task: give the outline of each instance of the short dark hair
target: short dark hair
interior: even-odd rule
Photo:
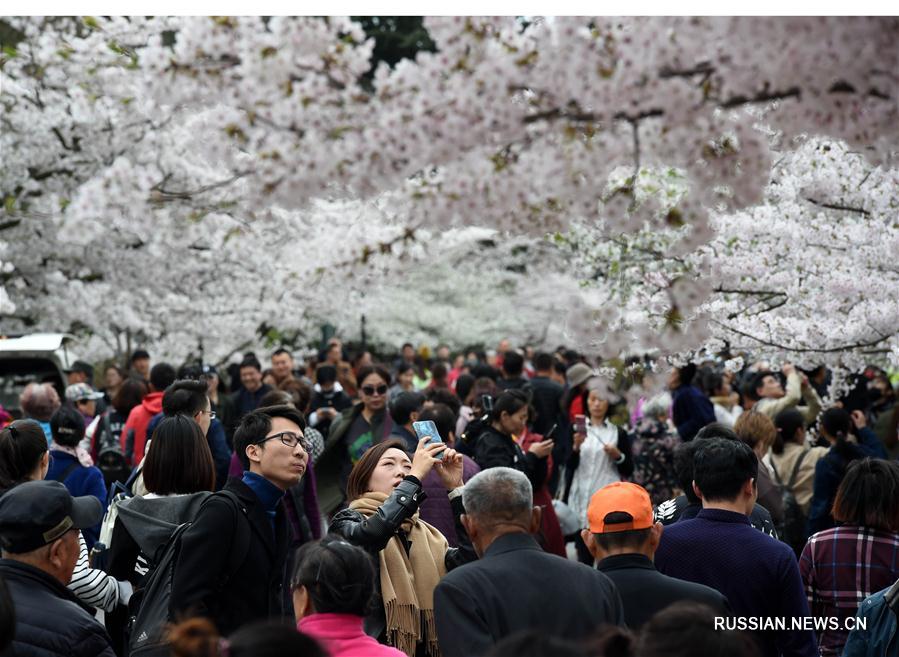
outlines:
[[[273,352],[272,352],[271,356],[272,358],[279,355],[286,354],[292,358],[292,353],[283,347],[280,347]]]
[[[151,368],[149,377],[150,383],[157,392],[162,392],[172,384],[176,379],[176,372],[174,367],[167,363],[162,362],[155,365]]]
[[[246,449],[249,445],[257,443],[265,438],[267,433],[271,430],[272,420],[279,417],[295,423],[303,430],[307,427],[303,414],[295,408],[287,405],[279,405],[275,406],[267,406],[258,408],[246,414],[241,420],[234,434],[233,440],[235,451],[242,463],[247,464]]]
[[[131,354],[130,362],[133,363],[137,360],[144,359],[150,359],[150,355],[147,350],[141,349],[137,349]]]
[[[889,532],[899,531],[899,464],[881,459],[865,458],[851,462],[837,491],[833,507],[833,519],[846,525],[854,525]]]
[[[829,435],[837,439],[847,437],[851,429],[851,417],[845,409],[833,407],[826,410],[821,414],[820,419],[821,428]]]
[[[208,388],[206,382],[190,379],[182,379],[175,382],[165,389],[162,400],[162,409],[164,414],[169,417],[179,414],[192,417],[207,408],[208,400],[207,392]]]
[[[284,390],[278,389],[272,389],[263,396],[259,401],[260,406],[293,405],[295,406],[293,399],[290,393]]]
[[[720,389],[723,385],[724,381],[723,373],[717,370],[710,369],[701,370],[700,380],[703,391],[707,396],[711,397],[715,395],[716,391]]]
[[[552,371],[554,358],[551,354],[544,352],[538,352],[534,357],[533,364],[536,371]]]
[[[408,362],[406,360],[401,361],[397,367],[397,375],[403,374],[406,372],[414,369],[413,365]]]
[[[636,653],[644,657],[692,657],[696,655],[728,655],[734,657],[756,657],[759,653],[755,643],[748,633],[716,629],[715,622],[718,612],[704,604],[690,601],[679,601],[659,612],[642,626]]]
[[[399,439],[390,439],[370,447],[361,457],[352,468],[347,481],[346,496],[348,501],[352,501],[361,497],[367,492],[370,478],[380,459],[388,449],[395,448],[407,453],[405,442]]]
[[[448,369],[445,363],[441,362],[436,362],[433,366],[431,370],[432,378],[433,381],[445,381],[448,375]]]
[[[442,404],[448,406],[454,415],[458,415],[461,409],[462,403],[458,396],[448,388],[431,388],[426,393],[426,399],[431,402]]]
[[[243,369],[248,367],[252,367],[256,369],[261,372],[262,371],[262,367],[259,361],[254,357],[245,357],[241,362],[238,369]]]
[[[327,613],[348,614],[363,617],[370,611],[375,585],[375,570],[372,558],[366,551],[337,537],[327,536],[321,540],[304,544],[296,553],[294,572],[291,581],[292,590],[303,585],[311,599],[316,613]]]
[[[652,528],[644,529],[597,533],[593,534],[595,542],[606,551],[624,549],[640,550],[651,534]],[[630,513],[614,511],[605,515],[604,522],[611,524],[633,522],[634,518]]]
[[[758,474],[758,460],[752,449],[744,442],[718,438],[700,441],[694,457],[693,478],[703,498],[708,501],[735,500],[746,481],[750,479],[756,479]]]
[[[680,385],[692,385],[694,379],[697,371],[697,366],[693,363],[689,363],[677,369],[678,371],[678,377]]]
[[[401,347],[401,351],[405,349],[407,347],[414,349],[414,346],[410,343],[406,342],[408,343],[404,343]]]
[[[390,374],[382,367],[378,365],[371,365],[360,368],[356,376],[356,380],[358,383],[359,387],[361,387],[365,378],[373,374],[377,375],[383,379],[385,383],[389,386],[391,382]]]
[[[687,499],[690,504],[699,504],[701,501],[692,489],[693,475],[693,463],[696,450],[699,446],[699,442],[695,440],[679,444],[674,448],[673,459],[673,467],[676,480],[679,486],[684,492]]]
[[[335,382],[337,379],[337,368],[330,364],[324,363],[317,366],[315,374],[316,382],[320,384],[325,384]]]
[[[115,395],[112,399],[112,405],[115,410],[126,418],[132,409],[140,404],[148,392],[147,384],[141,379],[134,377],[128,377],[124,381]]]
[[[24,482],[36,468],[44,453],[48,451],[46,435],[38,422],[30,419],[20,419],[12,422],[0,430],[0,491],[5,491],[20,483]]]
[[[220,637],[213,623],[206,618],[194,617],[169,627],[166,636],[173,657],[208,657],[228,655],[230,657],[325,657],[329,654],[313,638],[297,630],[295,625],[274,621],[261,621],[242,626],[227,638],[227,652],[222,646]]]
[[[427,421],[429,420],[434,422],[441,437],[446,441],[451,432],[455,437],[455,432],[457,416],[453,412],[447,404],[435,403],[434,405],[424,408],[419,415],[419,421]]]
[[[84,416],[71,406],[63,405],[58,408],[53,414],[50,419],[51,434],[55,443],[61,446],[70,447],[76,447],[84,437],[85,431]]]
[[[706,425],[699,430],[693,440],[698,441],[714,438],[719,438],[736,441],[740,439],[733,429],[722,423],[714,422]]]
[[[391,419],[398,425],[404,425],[409,422],[412,413],[420,411],[425,401],[425,396],[421,392],[413,391],[399,393],[389,404],[389,410]]]
[[[763,384],[764,379],[769,376],[776,378],[778,378],[774,371],[766,370],[755,373],[751,380],[751,390],[754,396],[754,399],[759,400],[758,390]]]
[[[215,466],[208,443],[199,425],[190,418],[182,414],[176,414],[161,421],[153,432],[142,471],[145,485],[149,492],[159,495],[184,494],[215,490]]]
[[[524,363],[524,357],[516,351],[509,350],[505,352],[503,356],[502,367],[503,371],[510,376],[519,376],[522,374]]]

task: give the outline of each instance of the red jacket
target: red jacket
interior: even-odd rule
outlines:
[[[120,439],[122,449],[130,465],[138,465],[143,458],[145,449],[147,427],[154,416],[162,411],[162,392],[154,392],[147,395],[143,400],[141,404],[132,409],[124,427]],[[134,434],[133,448],[130,456],[127,444],[128,433],[133,430]]]

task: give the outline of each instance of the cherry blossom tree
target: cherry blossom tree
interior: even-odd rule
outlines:
[[[298,329],[307,318],[344,312],[343,282],[316,286],[320,272],[382,258],[396,267],[420,266],[420,286],[439,298],[426,261],[398,257],[416,236],[472,225],[537,242],[548,232],[558,235],[543,282],[557,280],[565,301],[564,331],[607,355],[635,347],[673,352],[698,347],[714,336],[731,338],[751,328],[737,319],[765,322],[760,341],[780,344],[772,319],[757,320],[739,304],[750,294],[724,292],[716,277],[730,285],[738,274],[714,261],[722,249],[703,246],[730,230],[726,217],[753,216],[770,224],[798,202],[771,191],[772,174],[792,162],[799,177],[803,158],[789,154],[810,135],[826,135],[863,154],[865,167],[892,166],[896,148],[899,21],[891,18],[561,18],[523,23],[507,17],[425,19],[437,49],[377,70],[368,82],[373,42],[347,18],[30,19],[14,21],[26,38],[3,62],[0,194],[4,196],[3,311],[43,324],[78,323],[95,335],[112,325],[183,345],[216,331],[230,343],[253,336],[265,320]],[[885,347],[875,334],[849,335],[834,325],[823,335],[808,332],[795,347],[825,354]],[[320,218],[323,202],[332,208],[377,207],[377,219],[356,232]],[[889,222],[889,194],[882,191],[857,220]],[[831,177],[820,179],[822,205],[840,205],[841,192]],[[803,309],[819,309],[810,277]],[[579,254],[559,267],[561,252],[580,243]],[[290,251],[312,255],[307,262],[276,258]],[[384,289],[384,308],[407,298]],[[460,286],[475,281],[448,262]],[[576,288],[567,277],[593,279],[591,286]],[[98,312],[96,298],[109,299],[109,314]],[[277,313],[288,304],[299,304],[284,320]]]

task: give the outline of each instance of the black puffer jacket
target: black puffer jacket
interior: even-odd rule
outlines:
[[[83,604],[64,586],[49,574],[30,565],[3,558],[0,562],[0,578],[5,580],[15,607],[16,627],[11,653],[19,657],[115,657],[104,627],[90,614],[90,608]]]
[[[401,527],[402,523],[416,513],[421,502],[427,497],[422,488],[421,482],[414,476],[408,475],[397,487],[375,514],[368,518],[354,509],[344,509],[334,516],[329,531],[366,550],[373,556],[376,567],[379,563],[378,554],[394,536],[398,536],[408,554],[411,545]],[[460,519],[464,511],[461,497],[455,497],[451,502],[460,548],[448,548],[445,557],[445,565],[448,571],[478,558]],[[364,625],[366,634],[382,640],[386,634],[386,617],[380,590],[380,578],[376,577],[376,606],[366,617]]]
[[[524,452],[512,436],[500,432],[492,426],[488,425],[477,439],[473,458],[482,470],[497,467],[508,467],[519,471],[526,475],[535,491],[545,484],[547,472],[547,457],[541,458],[530,452]]]

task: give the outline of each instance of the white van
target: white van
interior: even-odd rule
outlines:
[[[27,384],[33,382],[51,382],[63,400],[67,379],[65,371],[78,359],[71,350],[71,346],[75,339],[72,335],[60,333],[36,333],[19,336],[0,336],[0,404],[15,418],[21,417],[21,410],[19,406],[19,396]]]

